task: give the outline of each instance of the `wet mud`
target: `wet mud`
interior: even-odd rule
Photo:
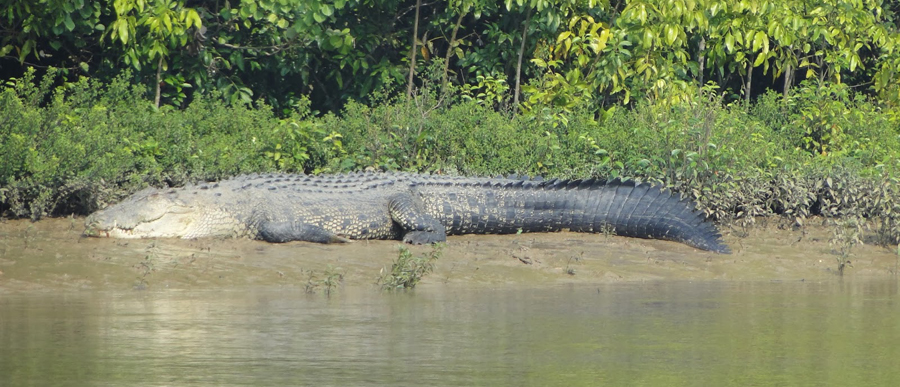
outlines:
[[[32,222],[25,220],[0,221],[0,292],[77,290],[232,289],[267,287],[304,289],[309,282],[334,273],[343,275],[342,286],[375,286],[376,280],[398,255],[399,241],[357,241],[352,243],[327,245],[299,242],[274,244],[258,241],[226,239],[181,240],[177,239],[115,239],[82,237],[83,218],[61,218]],[[573,282],[598,283],[633,281],[678,280],[801,281],[837,277],[839,255],[830,243],[831,229],[826,226],[808,226],[801,231],[780,228],[774,225],[760,225],[744,231],[724,230],[725,240],[735,253],[723,255],[702,251],[674,242],[564,232],[511,235],[471,235],[450,237],[433,271],[420,284],[423,288],[433,284],[448,284],[462,286],[542,285]],[[853,247],[849,259],[853,265],[845,270],[844,277],[863,278],[889,278],[897,276],[900,257],[896,250],[870,245]],[[409,246],[412,253],[418,255],[432,251],[430,246]]]

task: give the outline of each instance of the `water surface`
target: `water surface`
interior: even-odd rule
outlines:
[[[0,294],[0,386],[43,386],[334,385],[529,385],[540,386],[607,385],[663,386],[676,385],[788,385],[900,385],[900,306],[897,279],[877,281],[843,281],[837,279],[826,281],[689,282],[677,281],[591,285],[582,283],[539,287],[505,286],[464,288],[433,283],[410,293],[387,294],[363,287],[343,289],[331,298],[289,290],[204,291],[174,290]]]

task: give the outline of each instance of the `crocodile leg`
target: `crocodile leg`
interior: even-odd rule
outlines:
[[[404,232],[403,241],[412,244],[428,244],[442,242],[446,241],[446,227],[423,210],[421,204],[416,202],[410,194],[404,193],[400,193],[391,196],[388,203],[391,219],[401,227]]]
[[[305,241],[319,243],[337,243],[350,242],[349,238],[345,238],[324,229],[320,227],[304,223],[294,222],[265,222],[259,225],[259,235],[260,239],[270,242],[282,243],[292,241]]]

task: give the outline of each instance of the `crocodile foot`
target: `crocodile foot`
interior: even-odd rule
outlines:
[[[425,231],[410,231],[405,234],[403,238],[404,242],[417,245],[438,243],[446,241],[446,234],[442,233]]]

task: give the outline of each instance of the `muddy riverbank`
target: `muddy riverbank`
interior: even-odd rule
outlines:
[[[58,218],[39,221],[9,220],[0,223],[0,292],[23,291],[155,289],[224,289],[259,287],[284,287],[303,291],[311,276],[321,279],[326,272],[343,274],[343,286],[375,286],[376,277],[397,257],[399,241],[360,241],[348,244],[325,245],[299,242],[276,244],[247,240],[107,239],[82,237],[83,219]],[[664,280],[743,280],[792,281],[834,278],[838,267],[835,247],[829,244],[831,228],[812,224],[801,231],[786,230],[770,224],[757,226],[736,236],[729,230],[724,230],[725,239],[735,253],[722,255],[697,250],[679,243],[567,232],[513,235],[470,235],[449,238],[435,269],[421,284],[456,284],[460,286],[501,286],[505,284],[538,285],[574,282],[597,283]],[[849,258],[853,264],[844,275],[856,278],[896,278],[900,261],[897,251],[870,245],[854,247]],[[410,246],[415,255],[430,251],[431,247]]]

